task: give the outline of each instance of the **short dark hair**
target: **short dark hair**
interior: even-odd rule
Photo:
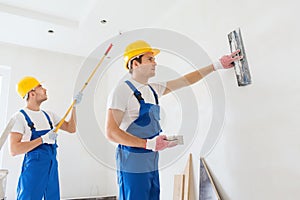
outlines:
[[[132,73],[132,67],[133,61],[138,61],[136,62],[141,63],[142,62],[142,58],[144,54],[140,55],[130,60],[131,61],[127,64],[129,64],[128,69],[129,67],[129,72]]]

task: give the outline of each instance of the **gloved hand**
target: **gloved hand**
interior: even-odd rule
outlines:
[[[154,151],[160,151],[165,149],[169,147],[172,147],[178,145],[173,141],[167,141],[166,138],[167,138],[166,135],[160,135],[158,136],[157,136],[151,139],[147,139],[146,145],[146,149]]]
[[[78,92],[74,97],[75,102],[74,106],[78,105],[81,101],[82,99],[83,93],[82,92]]]
[[[226,69],[230,68],[234,66],[233,63],[233,62],[237,60],[241,60],[243,57],[238,55],[240,51],[239,49],[229,55],[225,55],[220,58],[219,61],[214,62],[213,65],[215,70],[222,69]]]
[[[43,143],[46,144],[44,143],[49,144],[55,144],[56,139],[58,134],[53,131],[55,130],[51,130],[49,131],[44,135],[41,136],[42,140]]]

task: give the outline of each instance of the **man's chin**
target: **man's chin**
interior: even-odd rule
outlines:
[[[151,74],[149,78],[155,77],[155,73],[153,74]]]
[[[157,74],[156,73],[154,70],[151,74],[151,77],[153,77]]]

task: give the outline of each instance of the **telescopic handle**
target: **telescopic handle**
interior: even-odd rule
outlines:
[[[86,87],[92,78],[99,67],[102,63],[105,57],[107,56],[113,45],[111,43],[100,60],[92,72],[80,91],[81,92],[83,92]],[[76,102],[76,100],[73,100],[73,102],[63,117],[60,121],[58,125],[56,127],[54,131],[56,134],[58,130],[61,127],[65,120],[68,115],[74,106]]]

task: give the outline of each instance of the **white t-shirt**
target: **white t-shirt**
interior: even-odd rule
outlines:
[[[23,108],[23,109],[29,117],[34,124],[36,131],[50,129],[50,125],[45,115],[41,110],[39,111],[34,111],[30,110],[27,108]],[[24,115],[19,111],[16,115],[16,120],[14,125],[12,128],[11,132],[17,132],[23,134],[22,139],[22,141],[30,141],[31,135],[31,131],[29,126],[28,125]],[[54,113],[49,111],[45,111],[48,115],[49,116],[53,126],[54,128],[56,124],[58,124],[61,119],[61,118]]]
[[[140,105],[137,99],[134,95],[133,90],[124,82],[123,82],[117,86],[110,94],[108,98],[107,105],[107,109],[116,109],[120,110],[124,112],[124,116],[122,121],[120,125],[120,128],[125,131],[134,120],[138,118],[139,113]],[[128,80],[136,87],[136,89],[140,91],[144,100],[145,100],[145,103],[149,103],[156,104],[154,95],[152,91],[148,85],[145,85],[138,82],[132,79]],[[158,98],[162,96],[166,88],[166,82],[162,82],[160,83],[149,83],[153,89],[154,89],[158,96]]]

